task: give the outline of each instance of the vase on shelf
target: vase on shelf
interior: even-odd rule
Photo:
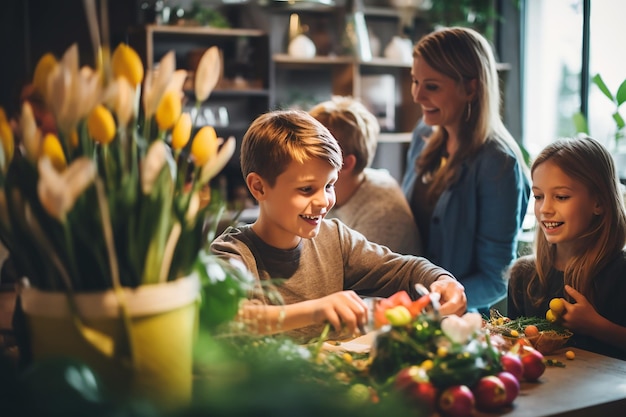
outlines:
[[[355,57],[361,61],[372,61],[372,51],[370,43],[370,35],[367,27],[363,10],[363,4],[362,0],[353,0],[353,3],[347,5],[347,9],[351,11],[346,16],[345,35],[344,33],[346,47]]]
[[[292,39],[289,44],[288,49],[288,53],[291,57],[298,58],[311,58],[315,57],[316,53],[316,48],[314,43],[309,37],[304,34],[299,34]]]
[[[384,56],[388,59],[408,63],[412,63],[412,53],[413,45],[410,39],[399,36],[394,36],[389,43],[385,48],[384,52]]]

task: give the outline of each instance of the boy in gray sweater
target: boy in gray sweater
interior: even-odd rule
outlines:
[[[260,283],[278,282],[276,289],[282,299],[278,304],[265,296],[242,304],[238,317],[243,323],[253,321],[255,331],[266,334],[284,332],[301,341],[320,335],[324,323],[329,322],[338,333],[356,334],[368,320],[368,309],[361,296],[390,296],[401,289],[416,297],[415,284],[420,283],[441,295],[441,314],[463,314],[466,308],[466,298],[463,287],[449,272],[420,257],[397,254],[385,247],[368,241],[363,235],[349,228],[339,221],[323,219],[335,203],[334,185],[342,164],[341,148],[326,127],[304,111],[282,110],[262,114],[251,124],[242,141],[240,154],[242,171],[248,188],[259,205],[259,215],[254,224],[230,228],[212,242],[211,251],[218,256],[239,260]]]

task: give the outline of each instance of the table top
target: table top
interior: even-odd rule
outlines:
[[[564,348],[544,357],[562,362],[566,367],[549,366],[537,382],[522,382],[521,391],[511,407],[506,408],[497,413],[476,412],[475,417],[493,417],[497,416],[516,417],[549,417],[564,416],[575,417],[586,416],[601,417],[626,416],[626,362],[576,348]],[[343,349],[358,352],[367,352],[375,336],[373,332],[358,338],[335,345],[327,344],[327,348],[331,350]],[[564,353],[571,349],[575,354],[575,359],[567,360]]]
[[[513,406],[503,411],[500,415],[510,417],[585,416],[626,416],[626,362],[579,349],[573,348],[566,348],[555,352],[545,358],[559,360],[565,364],[565,368],[549,366],[537,383],[522,382],[520,394],[514,402]],[[565,355],[566,350],[573,350],[576,355],[574,360],[566,360]],[[477,416],[494,416],[494,414],[477,413]]]

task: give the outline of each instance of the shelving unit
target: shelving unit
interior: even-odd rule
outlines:
[[[213,92],[200,108],[201,115],[210,115],[216,120],[215,124],[202,116],[196,128],[208,123],[213,124],[219,136],[224,137],[234,136],[239,143],[250,123],[256,116],[265,112],[270,108],[271,87],[269,70],[269,36],[265,31],[256,29],[220,29],[205,27],[146,25],[129,33],[129,43],[139,52],[147,72],[153,70],[163,56],[170,51],[175,51],[177,69],[184,69],[188,71],[188,78],[185,87],[187,98],[185,105],[187,111],[194,107],[193,81],[195,69],[203,52],[210,47],[216,46],[221,50],[223,57],[223,76]],[[233,157],[222,173],[220,186],[226,189],[229,199],[233,199],[237,193],[237,188],[242,186],[243,182],[237,157]],[[228,115],[219,120],[217,114],[220,111]]]
[[[363,81],[367,76],[393,76],[393,91],[389,91],[389,100],[393,100],[394,112],[392,128],[383,127],[384,135],[381,142],[395,142],[402,143],[407,141],[407,133],[412,130],[420,116],[419,107],[413,103],[410,91],[411,78],[410,73],[411,63],[392,60],[376,55],[372,60],[364,61],[351,54],[341,37],[348,12],[342,4],[341,6],[310,9],[293,7],[270,11],[271,43],[271,74],[273,88],[272,103],[274,107],[288,107],[295,106],[307,108],[334,95],[348,95],[361,99],[367,104],[367,91],[363,91]],[[294,58],[286,54],[289,16],[294,13],[298,14],[303,27],[309,30],[304,33],[313,40],[319,53],[313,59]],[[399,33],[400,11],[389,7],[365,7],[364,12],[367,24],[375,19],[372,27],[376,27],[376,35],[381,41],[381,52],[392,37]],[[330,21],[337,22],[338,28],[329,29]],[[330,49],[326,46],[329,42],[334,46]],[[321,27],[324,34],[322,38],[319,32]]]
[[[411,61],[407,62],[385,58],[383,52],[394,36],[404,35],[408,12],[411,35],[415,40],[432,28],[419,14],[384,6],[373,0],[366,0],[362,9],[368,29],[380,43],[379,53],[370,60],[362,60],[352,53],[344,37],[346,21],[351,6],[345,2],[338,0],[334,6],[317,6],[277,5],[262,7],[243,4],[228,7],[230,17],[236,16],[232,26],[251,26],[255,28],[220,29],[196,27],[147,25],[131,35],[131,42],[145,60],[144,65],[148,71],[170,50],[176,50],[177,68],[185,68],[193,75],[195,57],[197,62],[200,52],[213,45],[219,46],[224,55],[224,78],[203,106],[211,108],[226,107],[230,116],[228,126],[215,126],[221,136],[234,135],[239,141],[256,115],[278,108],[297,107],[307,110],[312,106],[335,95],[352,96],[362,100],[381,121],[382,130],[374,166],[389,169],[396,178],[400,179],[404,170],[404,156],[411,139],[411,133],[421,115],[420,107],[414,103],[411,94]],[[287,54],[291,14],[297,14],[302,28],[316,46],[316,56],[310,59],[296,58]],[[242,182],[237,156],[225,171],[230,191],[232,182]],[[372,96],[377,100],[384,100],[385,112],[380,111],[381,102],[371,103]],[[503,64],[500,68],[502,78],[506,78],[506,68]],[[376,84],[379,80],[385,83],[384,88]],[[372,94],[372,85],[379,89]]]
[[[187,70],[189,84],[185,85],[188,92],[192,92],[194,71],[203,52],[210,47],[217,46],[223,54],[223,76],[215,90],[203,105],[218,106],[234,105],[233,109],[228,108],[235,125],[238,121],[249,122],[249,117],[265,111],[269,106],[270,88],[268,54],[268,36],[263,30],[249,29],[219,29],[207,27],[195,27],[148,25],[131,33],[130,42],[142,57],[147,72],[153,70],[163,56],[170,51],[175,51],[177,68]],[[237,119],[241,114],[241,120]]]

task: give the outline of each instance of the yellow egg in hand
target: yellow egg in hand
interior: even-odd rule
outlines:
[[[565,306],[562,298],[554,298],[550,301],[549,305],[550,311],[551,309],[556,316],[561,316],[565,310]]]
[[[549,309],[546,313],[546,318],[549,322],[553,323],[557,321],[558,319],[557,315],[555,314],[553,310]]]

